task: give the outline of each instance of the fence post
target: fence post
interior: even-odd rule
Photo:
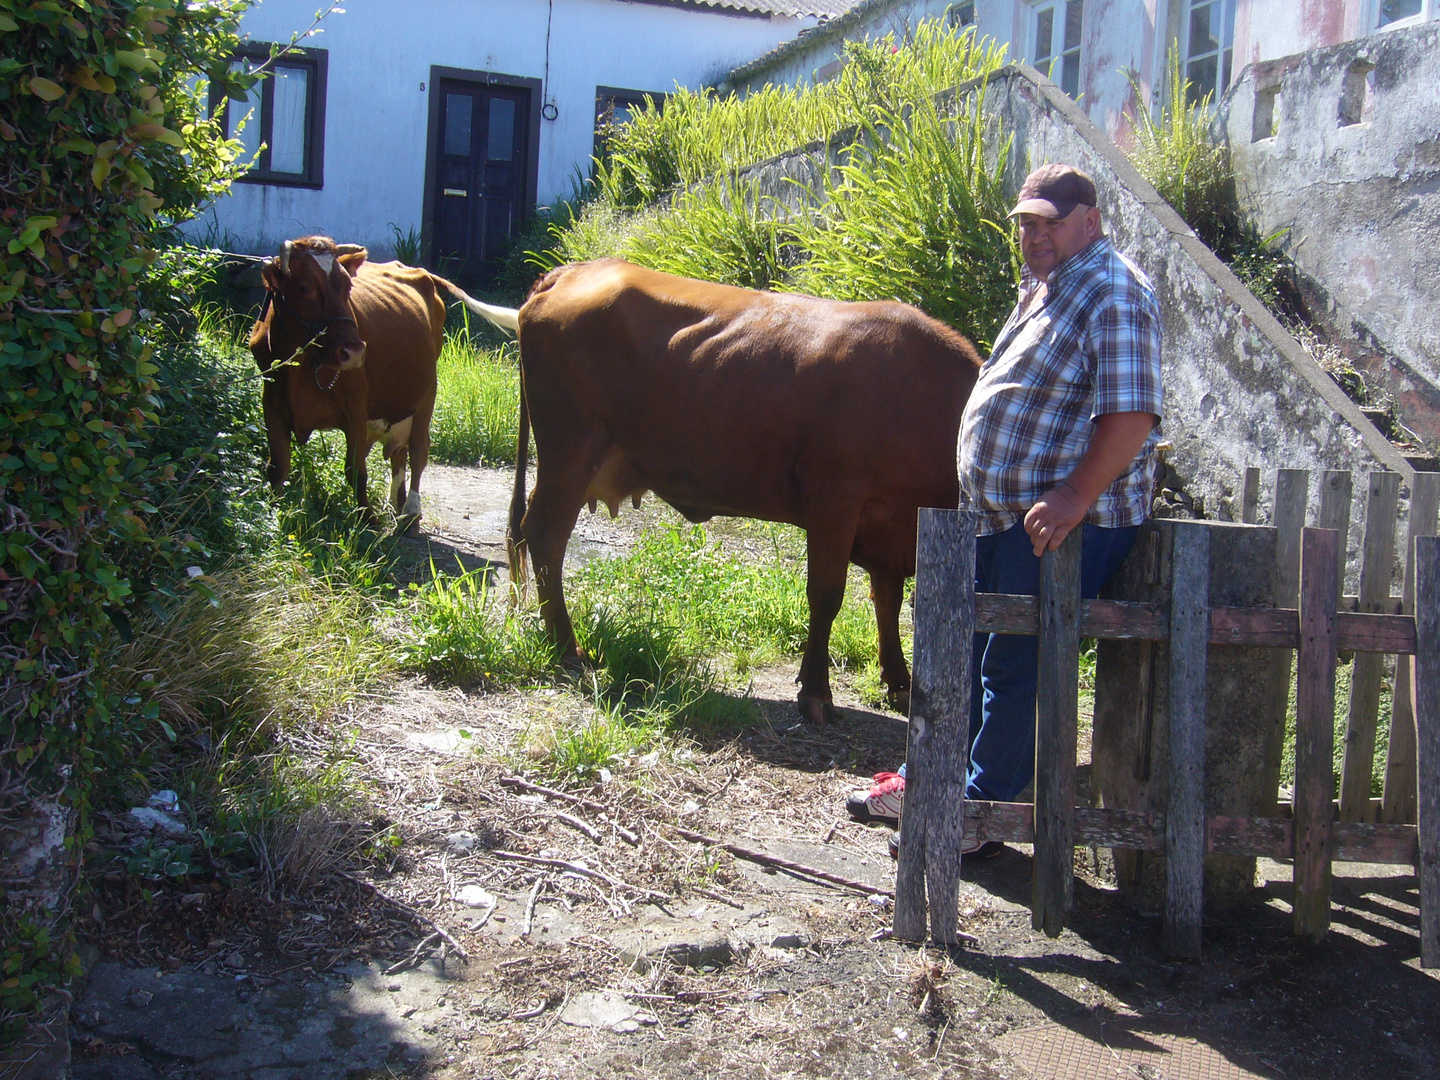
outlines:
[[[930,938],[950,945],[958,940],[958,901],[967,760],[974,616],[976,515],[964,511],[921,508],[918,520],[916,583],[914,593],[914,647],[905,798],[897,872],[893,934],[901,940],[922,941],[926,938],[927,889]]]
[[[1440,967],[1440,536],[1417,537],[1414,545],[1415,585],[1416,651],[1413,659],[1415,679],[1416,758],[1418,770],[1417,828],[1419,849],[1418,866],[1421,918],[1421,961],[1424,968]]]
[[[1413,687],[1414,671],[1410,663],[1402,657],[1397,659],[1390,735],[1383,798],[1382,817],[1385,822],[1412,822],[1416,820],[1416,724]],[[1402,605],[1404,614],[1415,615],[1415,549],[1417,537],[1436,535],[1440,513],[1440,473],[1417,473],[1411,486]]]
[[[1333,817],[1333,737],[1337,610],[1338,600],[1335,564],[1339,549],[1339,535],[1335,530],[1303,529],[1299,607],[1299,656],[1297,682],[1297,719],[1294,809],[1293,915],[1295,935],[1318,941],[1329,930],[1331,886],[1330,834]]]
[[[1365,652],[1356,654],[1353,661],[1347,723],[1341,775],[1340,819],[1357,823],[1369,819],[1372,770],[1384,658],[1382,654]],[[1390,598],[1396,516],[1401,476],[1388,471],[1370,474],[1365,523],[1358,610],[1373,613],[1385,612]],[[1344,537],[1342,533],[1341,547],[1343,563]]]
[[[1042,555],[1039,594],[1038,671],[1032,903],[1032,927],[1057,938],[1068,920],[1073,894],[1074,822],[1076,795],[1076,765],[1081,551],[1083,526],[1074,529],[1057,550]]]
[[[1167,894],[1164,921],[1164,950],[1170,956],[1196,958],[1200,955],[1204,881],[1206,676],[1209,632],[1210,533],[1206,524],[1185,522],[1176,524],[1173,542],[1170,618],[1169,773],[1166,837]]]

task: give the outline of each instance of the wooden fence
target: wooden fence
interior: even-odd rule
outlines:
[[[1163,941],[1169,955],[1199,955],[1205,854],[1256,855],[1293,860],[1295,933],[1316,940],[1329,930],[1331,860],[1413,864],[1420,878],[1422,966],[1440,966],[1440,539],[1433,535],[1440,475],[1424,473],[1413,489],[1403,596],[1389,597],[1398,476],[1371,477],[1359,595],[1343,597],[1343,540],[1349,517],[1349,475],[1327,472],[1322,478],[1319,527],[1304,527],[1309,474],[1289,469],[1280,473],[1274,505],[1280,548],[1275,607],[1213,608],[1208,599],[1210,528],[1205,522],[1174,522],[1173,580],[1167,604],[1079,599],[1079,531],[1042,561],[1039,598],[974,593],[974,516],[961,511],[921,510],[915,597],[915,637],[905,816],[897,872],[894,935],[902,940],[923,940],[927,936],[944,943],[956,942],[961,836],[1034,844],[1031,917],[1034,927],[1058,936],[1070,915],[1075,845],[1165,852],[1167,872]],[[1079,645],[1082,637],[1170,642],[1168,804],[1161,813],[1076,806]],[[1208,815],[1204,806],[1206,658],[1210,643],[1265,645],[1293,651],[1298,656],[1296,774],[1290,816],[1253,817]],[[1032,634],[1039,638],[1035,803],[996,803],[963,800],[968,741],[971,643],[973,632]],[[1375,807],[1368,794],[1375,735],[1380,661],[1385,653],[1399,656],[1385,798]],[[1356,653],[1339,813],[1334,798],[1335,666],[1342,653]],[[1245,513],[1253,521],[1259,492],[1259,471],[1246,477]],[[1288,663],[1273,689],[1282,719],[1291,676]]]

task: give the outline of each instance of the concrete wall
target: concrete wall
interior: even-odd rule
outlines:
[[[1393,397],[1400,421],[1433,446],[1440,442],[1440,264],[1431,245],[1440,229],[1440,23],[1432,23],[1247,67],[1222,104],[1219,119],[1230,145],[1241,203],[1265,233],[1287,228],[1284,246],[1310,283],[1317,316],[1337,339],[1354,342],[1353,359],[1368,372],[1370,384]],[[1273,130],[1255,115],[1267,106],[1273,110]]]
[[[1239,520],[1244,470],[1252,465],[1263,469],[1261,521],[1267,520],[1278,468],[1312,469],[1312,517],[1318,510],[1320,470],[1395,471],[1407,485],[1415,471],[1323,370],[1212,253],[1076,103],[1031,67],[1007,65],[985,88],[985,106],[1014,138],[1006,183],[1015,192],[1028,169],[1049,162],[1069,162],[1084,168],[1096,180],[1107,230],[1117,245],[1144,269],[1159,290],[1164,318],[1164,437],[1173,445],[1166,456],[1191,495],[1203,499],[1206,516],[1222,520]],[[845,153],[842,141],[827,146],[818,145],[757,165],[745,174],[758,180],[766,194],[795,203],[795,180],[818,176]],[[1349,547],[1357,564],[1366,484],[1356,482]]]
[[[322,33],[301,43],[329,51],[323,188],[318,189],[242,183],[186,230],[191,236],[228,241],[244,253],[273,254],[285,239],[317,232],[369,246],[380,258],[393,250],[389,221],[404,229],[421,225],[426,158],[428,85],[431,64],[536,79],[550,76],[543,96],[557,108],[557,119],[541,121],[538,196],[541,205],[571,193],[576,168],[587,174],[593,147],[596,89],[600,86],[659,92],[716,81],[734,66],[767,51],[815,20],[748,15],[615,0],[554,0],[552,19],[547,4],[524,0],[407,0],[403,3],[360,2],[324,20]],[[312,22],[315,0],[266,0],[245,12],[241,29],[252,41],[285,42]]]

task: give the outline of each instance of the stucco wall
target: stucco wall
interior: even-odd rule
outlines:
[[[547,4],[525,0],[421,0],[386,3],[363,0],[324,20],[322,33],[302,43],[329,51],[323,189],[241,184],[186,231],[249,253],[273,253],[285,239],[317,232],[369,246],[380,256],[392,251],[389,221],[404,229],[421,225],[426,156],[428,87],[431,64],[542,80],[546,73]],[[538,194],[541,205],[571,193],[576,168],[587,174],[593,145],[596,88],[602,86],[661,92],[713,82],[736,65],[764,53],[815,20],[757,17],[616,0],[554,0],[549,39],[549,82],[544,95],[557,106],[557,119],[540,123]],[[241,29],[252,41],[283,42],[312,22],[315,0],[266,0],[245,12]]]
[[[1164,318],[1164,437],[1173,445],[1166,455],[1192,495],[1203,498],[1207,515],[1227,521],[1239,519],[1244,470],[1253,465],[1262,468],[1262,521],[1273,501],[1274,474],[1280,467],[1312,470],[1311,514],[1318,512],[1320,470],[1345,468],[1359,474],[1382,470],[1398,471],[1407,485],[1414,471],[1315,362],[1211,252],[1075,102],[1029,66],[1008,66],[987,85],[985,104],[1015,138],[1006,181],[1013,192],[1030,168],[1049,162],[1069,162],[1084,168],[1096,181],[1107,230],[1119,248],[1144,269],[1159,290]],[[748,174],[759,179],[765,194],[794,201],[795,180],[819,175],[823,161],[843,155],[843,146],[813,146],[753,167]],[[1357,565],[1366,485],[1356,482],[1349,547]]]
[[[1361,347],[1356,357],[1395,400],[1401,421],[1432,443],[1440,443],[1440,269],[1432,244],[1440,225],[1440,24],[1432,23],[1248,67],[1222,104],[1219,119],[1231,148],[1241,203],[1265,233],[1287,228],[1284,246],[1314,287],[1319,315],[1342,338]],[[1356,123],[1340,123],[1341,100],[1350,71],[1353,89],[1365,88]],[[1273,93],[1274,136],[1256,130],[1256,105]]]

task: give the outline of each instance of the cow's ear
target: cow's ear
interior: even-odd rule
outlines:
[[[340,263],[352,277],[356,274],[361,265],[366,261],[368,254],[366,249],[361,248],[360,250],[341,254],[338,259]]]
[[[261,275],[263,284],[269,291],[274,292],[280,290],[282,275],[279,259],[275,258],[266,261],[262,266]]]

